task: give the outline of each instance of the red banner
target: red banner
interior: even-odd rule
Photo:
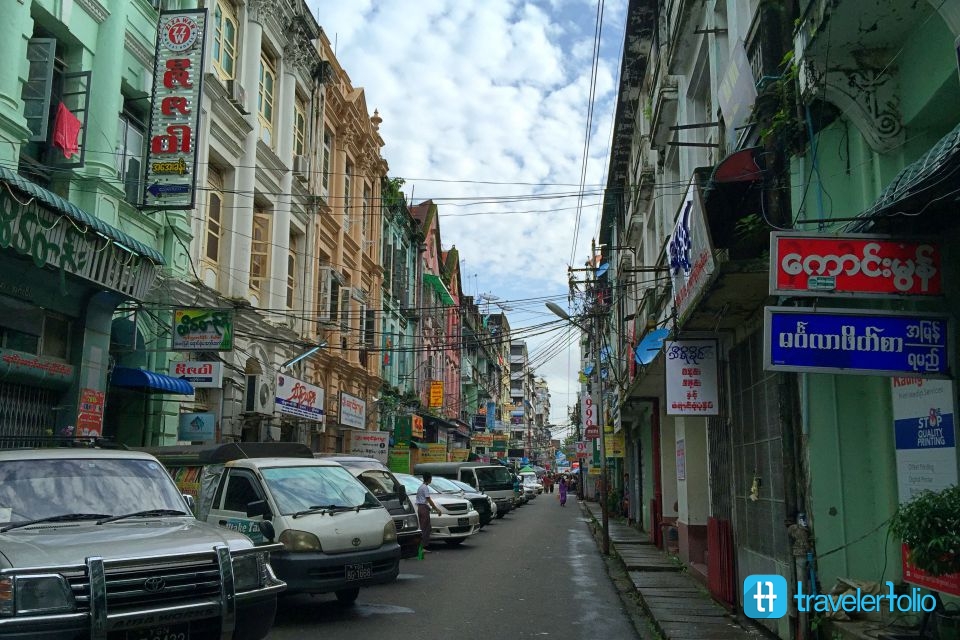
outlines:
[[[878,295],[910,295],[933,296],[942,294],[942,268],[940,247],[936,243],[914,240],[897,240],[887,236],[863,235],[840,236],[792,233],[782,232],[771,235],[771,294],[827,296],[854,293]]]
[[[960,596],[960,573],[956,573],[942,576],[933,576],[917,568],[908,561],[908,549],[906,545],[902,545],[902,560],[903,580],[912,584],[950,595]]]

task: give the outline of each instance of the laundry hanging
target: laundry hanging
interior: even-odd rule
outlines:
[[[67,159],[79,152],[78,138],[82,124],[77,117],[73,115],[67,107],[61,101],[57,108],[54,124],[53,141],[54,146],[60,148]]]

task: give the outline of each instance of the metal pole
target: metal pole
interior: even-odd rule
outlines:
[[[601,350],[602,320],[599,313],[595,313],[596,341],[595,351],[596,355],[595,367],[597,384],[597,419],[600,426],[600,446],[601,468],[600,496],[602,517],[601,522],[602,533],[601,542],[601,551],[603,555],[609,555],[609,519],[607,499],[608,492],[607,463],[605,448],[606,422],[604,415],[603,384],[601,369]]]

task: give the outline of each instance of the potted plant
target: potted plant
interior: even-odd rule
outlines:
[[[924,491],[899,506],[890,523],[890,532],[904,543],[908,550],[908,560],[918,569],[932,576],[943,576],[960,572],[960,486],[955,485],[939,491]],[[955,612],[945,610],[939,596],[935,591],[938,604],[936,613],[937,625],[941,639],[960,639],[960,624]]]

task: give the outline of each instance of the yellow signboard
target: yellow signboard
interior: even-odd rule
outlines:
[[[422,416],[414,414],[411,418],[411,433],[412,437],[420,438],[424,438],[424,427],[423,420]]]
[[[443,405],[443,397],[444,393],[443,386],[443,381],[437,380],[430,381],[429,400],[429,408],[441,408]]]
[[[623,458],[625,448],[624,435],[623,433],[613,434],[605,434],[605,453],[608,458]]]
[[[470,453],[468,449],[462,448],[453,449],[450,453],[450,457],[452,462],[467,461]]]
[[[425,445],[427,449],[420,449],[419,462],[423,463],[434,462],[447,462],[447,448],[445,443],[429,443]]]
[[[475,447],[491,447],[493,444],[494,436],[490,433],[478,433],[471,436],[471,444]]]

